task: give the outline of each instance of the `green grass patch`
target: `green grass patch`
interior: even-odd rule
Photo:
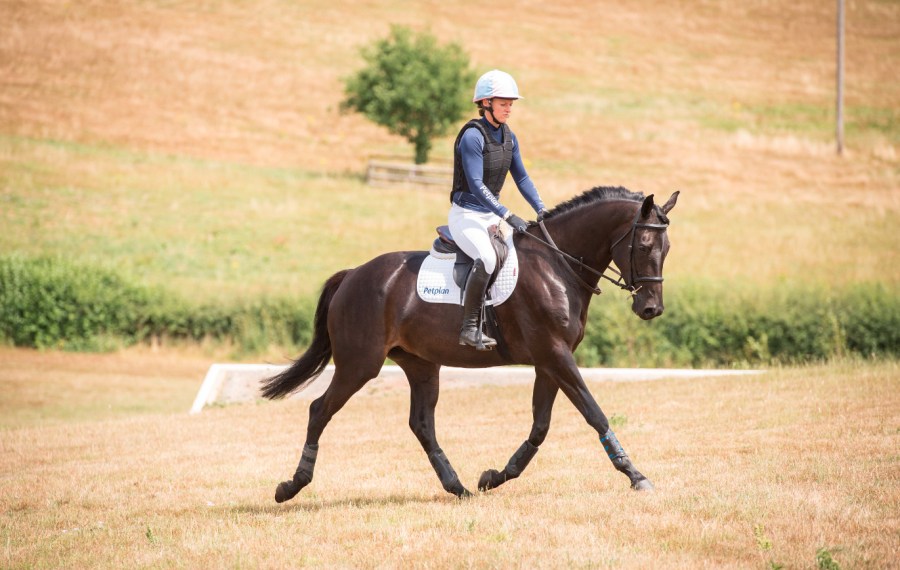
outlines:
[[[888,108],[859,105],[850,105],[846,111],[846,129],[848,134],[852,136],[862,136],[867,134],[878,133],[886,137],[891,144],[900,144],[900,111],[896,108]]]
[[[446,194],[421,192],[411,196],[408,189],[372,189],[357,174],[314,173],[301,169],[266,167],[133,151],[112,147],[8,137],[0,139],[0,149],[15,158],[0,165],[0,251],[15,251],[29,256],[58,255],[92,264],[111,264],[144,283],[168,287],[190,300],[216,302],[266,295],[313,295],[330,273],[357,264],[390,249],[425,249],[434,226],[446,222]],[[422,236],[417,244],[409,240],[412,235]]]

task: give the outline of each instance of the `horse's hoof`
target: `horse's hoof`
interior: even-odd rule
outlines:
[[[276,487],[275,498],[276,503],[282,503],[294,497],[300,490],[294,485],[293,481],[283,481]]]
[[[482,473],[478,483],[478,491],[485,492],[497,487],[503,482],[500,474],[497,470],[491,469]]]
[[[470,497],[476,496],[464,487],[461,492],[457,495],[458,499],[462,500],[472,498]]]
[[[636,491],[653,491],[655,488],[649,479],[644,478],[632,483],[631,487]]]

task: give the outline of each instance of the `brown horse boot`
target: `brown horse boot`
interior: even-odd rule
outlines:
[[[490,276],[486,271],[483,263],[480,259],[474,261],[466,283],[464,298],[464,310],[462,326],[459,338],[459,344],[471,346],[479,350],[490,350],[497,345],[496,341],[482,332],[480,320],[484,306],[486,289]]]

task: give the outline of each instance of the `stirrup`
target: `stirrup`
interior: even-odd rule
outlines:
[[[486,335],[479,329],[476,331],[477,335],[474,343],[470,342],[468,338],[466,338],[466,332],[465,329],[460,333],[459,340],[459,345],[471,346],[480,351],[489,351],[498,345],[497,344],[496,340]]]

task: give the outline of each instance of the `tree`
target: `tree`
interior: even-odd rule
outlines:
[[[468,57],[459,45],[452,43],[440,47],[435,37],[428,33],[415,34],[407,27],[394,25],[388,37],[360,50],[367,66],[346,81],[346,98],[341,104],[341,109],[360,112],[374,122],[387,128],[390,132],[404,137],[415,146],[415,164],[425,164],[434,138],[447,134],[450,127],[462,118],[468,103],[467,93],[475,81],[474,72],[469,69]]]

